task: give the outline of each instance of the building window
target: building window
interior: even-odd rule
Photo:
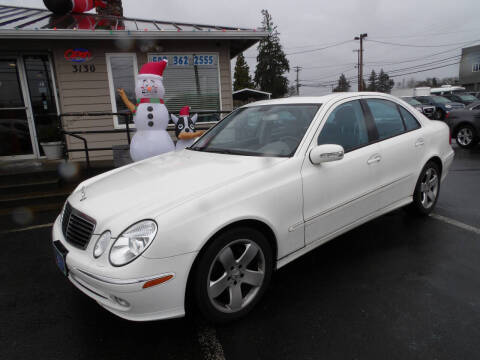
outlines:
[[[480,71],[480,63],[475,63],[477,64],[473,64],[472,68],[472,72],[476,72]]]
[[[135,101],[135,78],[138,71],[136,53],[111,53],[106,55],[107,67],[112,108],[112,112],[127,112],[129,111],[118,94],[117,89],[122,88],[125,90],[126,94],[131,101]],[[124,128],[125,124],[126,118],[122,116],[114,116],[114,128]]]
[[[191,106],[192,112],[199,111],[217,111],[221,110],[221,97],[219,73],[219,57],[217,53],[153,53],[148,55],[148,62],[155,62],[164,59],[168,59],[168,65],[163,74],[163,82],[165,89],[165,104],[169,112],[176,113],[184,106]],[[198,122],[216,121],[220,119],[219,114],[200,114]]]

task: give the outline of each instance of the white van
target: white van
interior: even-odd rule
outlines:
[[[460,86],[444,85],[443,85],[439,88],[432,88],[429,92],[433,95],[440,95],[457,93],[461,93],[465,92],[466,88]]]

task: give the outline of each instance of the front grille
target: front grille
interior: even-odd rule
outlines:
[[[433,113],[434,112],[434,108],[429,108],[425,107],[427,108],[423,108],[423,112],[429,114]]]
[[[62,231],[66,241],[75,246],[84,250],[87,246],[93,233],[96,223],[95,221],[86,215],[72,208],[70,204],[67,201],[65,208],[62,219]]]

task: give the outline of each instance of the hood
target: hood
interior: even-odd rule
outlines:
[[[76,191],[70,195],[68,200],[72,206],[78,210],[103,223],[127,216],[130,222],[135,219],[152,218],[173,208],[202,195],[228,185],[252,174],[266,169],[288,159],[278,158],[231,155],[184,150],[160,155],[92,178],[79,185]]]

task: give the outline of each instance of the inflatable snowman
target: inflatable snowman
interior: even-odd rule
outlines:
[[[163,100],[165,90],[163,86],[162,77],[163,72],[168,62],[163,60],[159,62],[153,62],[143,65],[137,77],[135,92],[137,99],[136,105],[132,104],[128,99],[122,89],[119,90],[120,95],[128,108],[133,112],[136,131],[131,141],[130,148],[131,157],[133,161],[139,161],[154,156],[174,150],[174,144],[170,136],[166,130],[169,122],[169,114]]]
[[[177,150],[181,150],[187,147],[192,145],[197,137],[203,135],[204,131],[202,130],[196,131],[195,124],[198,118],[198,114],[196,114],[191,117],[189,116],[190,106],[185,106],[180,110],[179,114],[179,118],[172,114],[171,115],[172,120],[175,124],[175,133],[178,140],[177,140],[175,148]]]

